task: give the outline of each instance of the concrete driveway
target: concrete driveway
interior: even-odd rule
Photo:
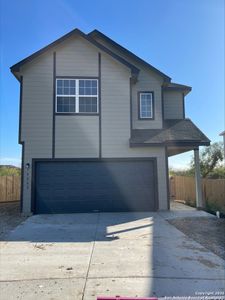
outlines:
[[[61,215],[33,215],[11,233],[6,241],[1,242],[0,265],[0,299],[59,299],[94,300],[99,295],[143,297],[158,296],[189,296],[200,295],[204,292],[213,293],[224,293],[224,260],[220,258],[196,242],[189,238],[167,222],[167,218],[178,218],[190,215],[207,215],[206,213],[192,210],[155,213],[104,213]]]

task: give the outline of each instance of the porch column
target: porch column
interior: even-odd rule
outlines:
[[[200,167],[199,158],[199,148],[195,148],[197,149],[194,149],[194,153],[195,171],[195,179],[196,197],[196,207],[199,209],[203,208],[202,192],[201,181]]]

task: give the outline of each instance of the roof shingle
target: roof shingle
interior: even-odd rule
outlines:
[[[130,141],[130,145],[134,147],[137,146],[165,145],[177,145],[181,144],[194,145],[198,144],[199,145],[209,145],[210,141],[197,127],[190,119],[177,119],[175,120],[168,120],[164,121],[163,128],[161,129],[138,129],[132,130]]]

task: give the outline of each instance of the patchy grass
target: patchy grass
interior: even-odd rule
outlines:
[[[0,241],[4,240],[10,232],[12,230],[16,227],[22,222],[26,220],[27,217],[22,216],[20,213],[20,202],[18,201],[16,202],[0,203]]]
[[[20,176],[21,174],[21,169],[13,166],[1,166],[0,164],[0,176]]]

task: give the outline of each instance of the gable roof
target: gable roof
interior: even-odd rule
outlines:
[[[171,78],[148,63],[133,53],[117,43],[101,32],[95,29],[87,35],[94,38],[96,36],[101,38],[116,48],[122,52],[126,55],[152,70],[154,72],[163,77],[165,81],[170,82],[171,80]]]
[[[140,70],[135,66],[123,58],[113,52],[101,44],[94,40],[91,36],[87,35],[78,29],[76,28],[55,41],[22,60],[14,65],[10,67],[11,72],[18,78],[16,74],[16,73],[20,71],[20,67],[27,63],[31,61],[42,54],[58,45],[74,35],[76,35],[80,36],[101,50],[108,54],[121,63],[127,67],[131,69],[132,74],[135,78],[138,74]]]

